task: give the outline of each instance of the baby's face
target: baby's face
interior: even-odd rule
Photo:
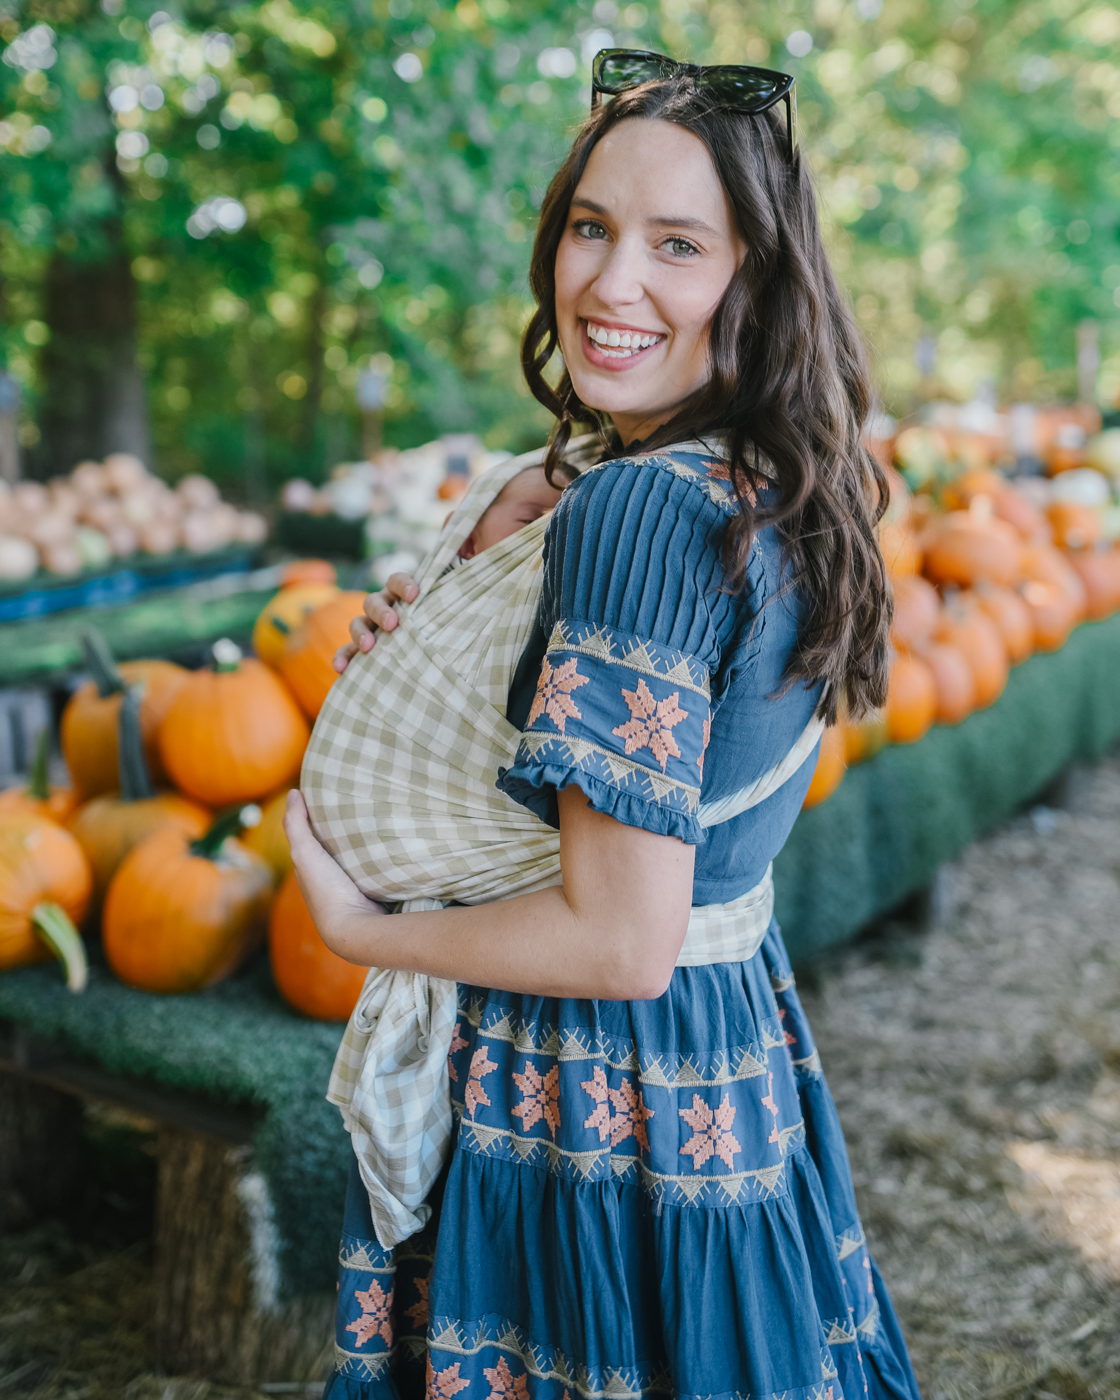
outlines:
[[[543,467],[526,469],[509,481],[477,523],[471,534],[459,549],[459,558],[470,559],[551,511],[559,501],[561,492],[548,484]]]

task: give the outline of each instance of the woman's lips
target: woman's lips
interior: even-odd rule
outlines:
[[[586,359],[596,367],[616,372],[630,369],[659,349],[665,340],[664,335],[653,344],[642,348],[601,346],[590,338],[588,321],[581,321],[581,337],[583,351]]]

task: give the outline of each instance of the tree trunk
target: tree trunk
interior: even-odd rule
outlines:
[[[110,227],[114,250],[104,261],[78,262],[56,251],[48,265],[43,312],[52,336],[42,355],[44,394],[39,423],[42,441],[35,457],[40,476],[66,472],[83,458],[100,458],[113,451],[133,452],[147,463],[151,459],[143,381],[136,357],[136,296],[128,253],[121,244],[120,226]]]

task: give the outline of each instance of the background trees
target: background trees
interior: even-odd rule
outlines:
[[[920,386],[914,347],[921,341],[928,380],[963,395],[990,379],[1005,397],[1072,393],[1076,325],[1089,316],[1101,323],[1104,393],[1120,383],[1119,315],[1120,19],[1114,6],[1087,0],[786,0],[749,15],[736,0],[650,4],[400,0],[199,0],[162,11],[150,0],[0,0],[0,266],[3,294],[0,352],[27,390],[22,433],[30,465],[43,475],[117,446],[152,452],[167,474],[200,467],[252,495],[292,472],[313,475],[357,451],[356,375],[372,355],[391,368],[386,433],[400,446],[463,428],[515,449],[539,440],[545,422],[520,387],[515,350],[526,307],[525,274],[536,206],[571,128],[586,110],[589,57],[607,42],[660,48],[704,61],[753,61],[798,73],[801,140],[815,165],[833,253],[875,347],[886,405],[904,410]]]

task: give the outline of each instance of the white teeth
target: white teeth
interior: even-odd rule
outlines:
[[[602,353],[611,358],[627,357],[636,352],[657,344],[663,337],[658,335],[626,331],[621,332],[610,330],[587,322],[587,332],[589,339],[599,347]]]
[[[615,348],[619,346],[621,341],[620,334],[616,331],[610,331],[607,342],[610,347]]]
[[[620,346],[627,348],[631,347],[632,341],[630,333],[625,332],[621,334],[620,341]],[[641,337],[635,337],[633,343],[636,345]]]

